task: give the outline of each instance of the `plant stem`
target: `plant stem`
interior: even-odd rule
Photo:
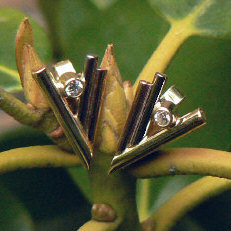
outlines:
[[[116,220],[115,222],[99,222],[94,220],[90,220],[77,230],[80,231],[93,231],[91,230],[98,231],[113,231],[117,230],[117,229],[119,225],[119,221]]]
[[[63,151],[54,145],[47,145],[45,146],[36,146],[21,148],[12,149],[7,151],[1,152],[0,159],[0,174],[3,174],[7,172],[11,172],[20,169],[42,168],[45,167],[68,167],[81,166],[80,159],[75,155],[71,155]]]
[[[39,110],[35,110],[24,103],[9,93],[0,88],[0,109],[1,109],[11,116],[16,120],[22,124],[36,128],[49,136],[51,132],[55,130],[60,126],[52,111],[51,110],[44,112],[43,112]],[[68,151],[72,151],[71,147],[66,138],[63,134],[59,137],[50,137],[54,142],[58,144],[61,148]]]
[[[164,151],[160,151],[156,152],[152,155],[129,168],[128,171],[134,176],[138,178],[149,178],[161,176],[174,175],[207,175],[220,177],[224,178],[231,179],[231,156],[229,152],[217,150],[198,148],[176,148]]]
[[[230,180],[214,177],[208,176],[210,177],[204,177],[191,184],[183,189],[161,206],[148,220],[149,223],[155,223],[155,231],[166,231],[170,230],[183,215],[190,211],[202,202],[231,188],[231,182]]]
[[[25,104],[19,100],[11,94],[7,92],[2,89],[0,89],[0,109],[1,109],[14,118],[19,122],[25,125],[32,126],[34,127],[39,121],[41,121],[43,115],[37,111],[36,111],[29,107]]]
[[[150,193],[150,189],[151,183],[149,179],[143,179],[141,182],[141,198],[139,202],[139,213],[140,221],[142,221],[148,218],[149,214],[149,206]]]
[[[94,203],[99,204],[108,204],[116,211],[118,219],[122,221],[118,230],[135,231],[141,230],[138,217],[136,205],[136,182],[135,178],[128,174],[124,172],[120,172],[112,175],[108,175],[108,166],[110,166],[111,156],[105,153],[98,153],[100,152],[94,154],[89,173],[90,179],[92,185],[93,195],[93,199]]]
[[[153,53],[141,72],[138,77],[134,85],[134,93],[140,80],[144,80],[152,82],[155,73],[158,72],[164,72],[167,68],[176,54],[178,50],[187,38],[193,34],[194,30],[189,29],[192,27],[187,27],[189,23],[185,23],[185,21],[180,21],[179,23],[177,22],[173,23],[170,29],[160,44],[157,48]]]

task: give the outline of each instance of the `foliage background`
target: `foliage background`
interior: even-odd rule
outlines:
[[[77,70],[81,71],[86,53],[97,53],[102,57],[107,44],[112,42],[115,46],[115,54],[124,80],[134,81],[153,51],[169,29],[168,24],[151,5],[149,1],[135,0],[110,0],[106,1],[102,0],[52,0],[48,1],[40,0],[38,3],[44,15],[43,25],[49,34],[50,43],[53,49],[53,62],[56,60],[69,59],[73,62]],[[230,116],[230,95],[231,43],[228,39],[218,39],[195,36],[186,41],[167,71],[169,77],[168,86],[175,84],[184,92],[187,97],[186,101],[180,106],[179,113],[184,114],[200,106],[206,111],[208,122],[206,127],[192,134],[169,145],[173,147],[203,147],[231,151]],[[79,190],[71,177],[65,169],[41,169],[37,170],[25,170],[3,175],[0,179],[1,191],[0,230],[31,230],[33,220],[36,230],[74,230],[89,218],[90,205]],[[177,225],[176,230],[230,230],[230,191],[222,195],[207,201],[190,213]],[[0,151],[17,147],[41,144],[46,144],[50,142],[44,135],[32,129],[13,124],[4,129],[0,129]],[[197,176],[175,176],[173,177],[164,177],[152,180],[150,210],[154,210],[167,199],[186,185],[198,178]],[[16,29],[24,15],[1,10],[1,17],[7,14],[12,16],[11,24],[12,29],[8,31],[9,25],[3,23],[0,27],[5,39],[4,46],[0,46],[1,65],[7,65],[16,70],[14,59],[14,38]],[[48,41],[42,44],[44,33],[35,30],[35,46],[43,60],[49,62],[51,54]],[[81,180],[85,179],[86,175],[84,171],[75,170],[76,179]],[[5,122],[5,115],[1,114],[1,124]],[[25,221],[20,223],[19,219]],[[21,97],[21,93],[16,93]],[[84,190],[89,190],[87,186]]]

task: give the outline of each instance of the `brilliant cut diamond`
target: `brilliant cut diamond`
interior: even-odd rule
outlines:
[[[69,97],[73,97],[75,98],[80,96],[83,91],[84,86],[83,85],[82,81],[78,80],[73,80],[69,82],[65,87],[65,91],[67,96]]]
[[[154,119],[157,125],[161,127],[165,127],[170,125],[172,117],[170,112],[166,110],[158,110],[154,115]]]

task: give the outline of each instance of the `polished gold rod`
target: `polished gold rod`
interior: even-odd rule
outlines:
[[[96,136],[98,120],[100,116],[102,103],[103,99],[103,95],[105,84],[105,78],[107,71],[103,69],[99,69],[99,67],[96,71],[96,75],[95,90],[93,103],[92,108],[93,108],[91,116],[89,131],[88,135],[89,139],[93,144]]]
[[[89,134],[91,116],[93,112],[93,105],[94,95],[95,91],[94,90],[96,79],[96,70],[98,62],[98,55],[90,54],[89,53],[86,57],[85,65],[84,66],[84,70],[83,74],[85,79],[85,88],[84,92],[81,97],[80,104],[78,112],[78,116],[82,124],[87,135]]]
[[[153,111],[154,107],[158,100],[165,83],[167,79],[167,76],[163,74],[157,72],[154,77],[152,85],[151,91],[146,101],[147,102],[143,102],[144,106],[144,108],[142,112],[142,116],[139,119],[139,124],[134,131],[131,136],[130,142],[128,143],[128,147],[138,144],[143,138],[147,128],[147,126],[150,120],[151,115]]]
[[[145,81],[140,81],[133,102],[122,134],[120,137],[117,148],[117,152],[122,152],[128,147],[138,144],[142,139],[146,131],[147,126],[149,122],[154,106],[159,98],[161,92],[165,82],[167,78],[164,74],[156,73],[152,83]]]
[[[134,99],[129,113],[122,133],[119,140],[117,148],[117,152],[123,152],[131,141],[132,136],[133,138],[133,133],[137,131],[141,120],[143,116],[143,113],[145,109],[146,102],[148,101],[153,85],[152,83],[145,81],[141,80],[143,81],[140,81]]]
[[[123,153],[119,153],[115,155],[112,161],[111,166],[109,173],[111,173],[117,170],[125,167],[151,154],[161,146],[171,141],[187,134],[202,126],[206,123],[204,113],[201,109],[198,109],[178,119],[175,126],[169,129],[165,129],[156,134],[141,141],[138,145],[125,149]]]
[[[62,96],[59,91],[59,87],[58,84],[50,71],[49,72],[45,67],[34,72],[33,76],[45,94],[49,101],[52,109],[57,119],[69,141],[75,153],[79,155],[84,165],[89,170],[90,162],[92,155],[93,151],[90,143],[78,118],[75,118],[68,105],[66,100]]]

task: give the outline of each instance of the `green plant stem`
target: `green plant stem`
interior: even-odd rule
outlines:
[[[149,205],[150,193],[150,189],[151,183],[149,179],[143,179],[141,182],[141,196],[140,200],[138,204],[139,210],[139,216],[141,221],[142,221],[148,218],[149,214]]]
[[[51,110],[44,112],[43,112],[39,110],[35,110],[24,103],[18,99],[13,95],[7,92],[0,88],[0,109],[1,109],[11,116],[16,120],[22,124],[36,128],[41,131],[50,136],[50,134],[60,126],[57,121],[54,114]],[[60,136],[56,137],[51,137],[52,140],[56,143],[63,149],[67,151],[72,152],[72,151],[71,147],[63,133]]]
[[[89,221],[83,225],[83,226],[78,229],[78,231],[94,231],[92,230],[97,231],[112,231],[117,230],[118,227],[120,223],[119,220],[117,220],[114,222],[99,222],[94,220],[90,220],[92,221]]]
[[[152,82],[155,73],[158,72],[164,72],[167,68],[177,53],[177,52],[186,39],[194,33],[194,31],[187,28],[188,24],[183,21],[180,23],[174,23],[160,44],[157,48],[153,53],[141,72],[138,77],[133,88],[135,93],[137,87],[140,80],[144,80]]]
[[[145,160],[139,162],[128,169],[129,172],[134,176],[138,178],[149,178],[161,176],[174,175],[207,175],[220,177],[224,178],[231,179],[231,156],[229,152],[209,149],[197,148],[177,148],[164,151],[159,151],[154,153]]]
[[[68,167],[81,166],[80,159],[75,155],[71,155],[61,150],[55,145],[48,145],[44,146],[34,146],[14,149],[2,152],[1,151],[0,158],[0,174],[3,174],[9,172],[15,171],[19,169],[41,168],[46,167]]]
[[[117,216],[121,222],[120,227],[116,230],[137,231],[141,230],[138,217],[136,205],[136,182],[135,178],[124,172],[108,175],[108,166],[110,166],[111,159],[111,155],[104,153],[97,152],[94,156],[91,163],[91,167],[89,173],[91,183],[92,187],[93,198],[93,202],[97,204],[109,204],[116,212]]]
[[[208,5],[210,0],[206,0],[201,2],[196,8],[192,10],[189,14],[182,18],[178,19],[168,18],[169,22],[170,20],[171,27],[170,29],[160,44],[157,48],[153,53],[141,72],[138,78],[135,83],[134,88],[135,92],[140,80],[144,80],[152,82],[154,74],[157,72],[165,72],[165,71],[177,53],[179,49],[186,39],[193,35],[200,34],[197,28],[195,28],[194,21]]]
[[[208,176],[196,181],[183,189],[161,206],[148,220],[148,224],[154,223],[155,231],[166,231],[170,230],[176,223],[179,219],[183,217],[186,213],[190,211],[202,202],[231,188],[231,181],[226,179]]]
[[[43,115],[39,112],[34,110],[19,100],[11,94],[7,92],[2,89],[0,89],[0,109],[1,109],[13,117],[19,122],[25,125],[32,126],[34,127],[39,121],[41,121]]]

